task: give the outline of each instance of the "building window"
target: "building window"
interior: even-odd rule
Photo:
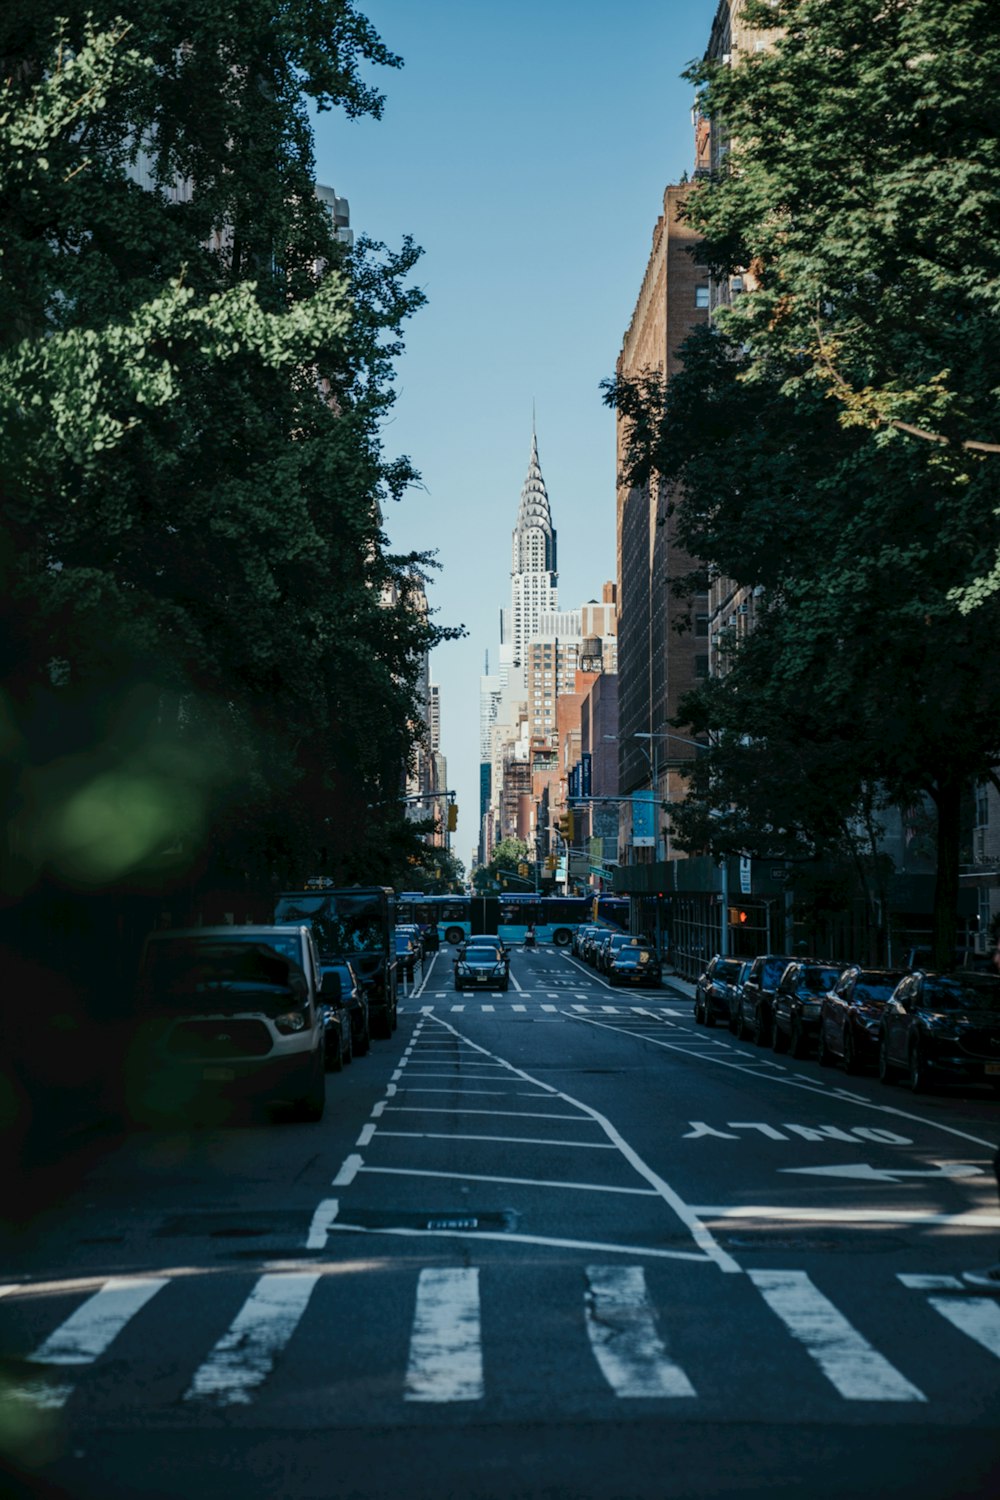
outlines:
[[[707,655],[696,655],[694,659],[695,676],[700,679],[705,678],[709,675],[709,659]]]
[[[707,283],[703,283],[698,285],[695,290],[695,307],[699,309],[707,309],[709,306],[709,287]]]

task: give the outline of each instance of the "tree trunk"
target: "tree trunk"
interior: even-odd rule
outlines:
[[[960,812],[962,787],[961,779],[949,774],[937,780],[933,794],[938,816],[936,862],[936,877],[933,914],[932,962],[934,969],[952,970],[956,963],[955,953],[957,936],[957,910],[959,887]]]

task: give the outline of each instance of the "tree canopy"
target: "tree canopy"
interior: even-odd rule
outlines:
[[[631,475],[638,481],[656,473],[672,492],[682,543],[704,563],[698,583],[719,576],[759,591],[758,627],[742,646],[732,641],[730,672],[689,695],[679,720],[717,737],[716,749],[695,767],[692,804],[677,817],[693,844],[707,840],[706,812],[721,809],[716,845],[823,852],[854,831],[886,795],[902,806],[928,793],[938,811],[938,954],[952,954],[958,870],[959,799],[968,779],[989,776],[1000,755],[1000,690],[993,668],[1000,623],[996,591],[1000,496],[1000,346],[995,336],[1000,298],[1000,147],[992,104],[1000,85],[1000,21],[990,0],[750,0],[746,20],[784,31],[772,47],[726,64],[707,60],[690,70],[704,109],[728,143],[720,173],[691,192],[687,210],[723,305],[683,346],[683,368],[665,387],[652,376],[606,392],[632,426]]]
[[[341,879],[390,879],[406,867],[416,839],[395,801],[416,731],[420,653],[448,634],[413,606],[431,560],[389,554],[381,516],[417,476],[408,459],[385,456],[381,439],[404,322],[424,300],[408,281],[419,252],[408,240],[396,251],[365,241],[347,248],[316,191],[309,106],[379,115],[383,97],[362,77],[362,64],[400,65],[349,0],[293,0],[283,5],[151,0],[124,19],[113,4],[14,0],[0,16],[0,557],[4,602],[0,628],[10,841],[4,857],[4,890],[16,897],[46,872],[85,886],[193,877],[199,869],[250,882],[301,878],[319,864]]]

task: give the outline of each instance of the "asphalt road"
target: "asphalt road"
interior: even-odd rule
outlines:
[[[976,1091],[926,1097],[772,1054],[693,1023],[689,987],[669,982],[658,992],[615,991],[565,953],[544,949],[515,954],[509,993],[454,994],[447,951],[425,969],[403,1001],[398,1033],[329,1081],[322,1124],[235,1122],[225,1128],[188,1125],[109,1138],[62,1198],[6,1239],[0,1293],[0,1341],[8,1370],[0,1433],[8,1458],[4,1493],[112,1497],[402,1497],[535,1497],[896,1496],[932,1500],[1000,1494],[1000,1298],[963,1291],[960,1272],[998,1258],[1000,1218],[989,1160],[1000,1132],[1000,1105]]]

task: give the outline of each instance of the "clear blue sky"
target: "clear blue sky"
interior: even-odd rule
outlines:
[[[612,373],[644,271],[664,188],[692,168],[691,89],[678,75],[706,46],[717,0],[630,0],[618,7],[593,0],[357,0],[389,48],[403,56],[404,69],[371,72],[388,99],[382,121],[354,121],[326,113],[316,121],[317,177],[350,200],[352,227],[394,247],[409,232],[425,252],[415,275],[429,303],[409,324],[397,381],[398,401],[384,432],[386,452],[409,454],[424,481],[385,517],[394,548],[436,550],[440,565],[429,594],[440,622],[466,625],[468,637],[435,650],[430,668],[441,689],[442,745],[460,806],[455,851],[466,864],[478,836],[479,680],[486,649],[496,663],[499,607],[509,602],[511,536],[529,455],[533,400],[536,405],[540,457],[558,537],[560,608],[575,608],[615,576],[615,475],[613,419],[600,402],[599,381]]]

